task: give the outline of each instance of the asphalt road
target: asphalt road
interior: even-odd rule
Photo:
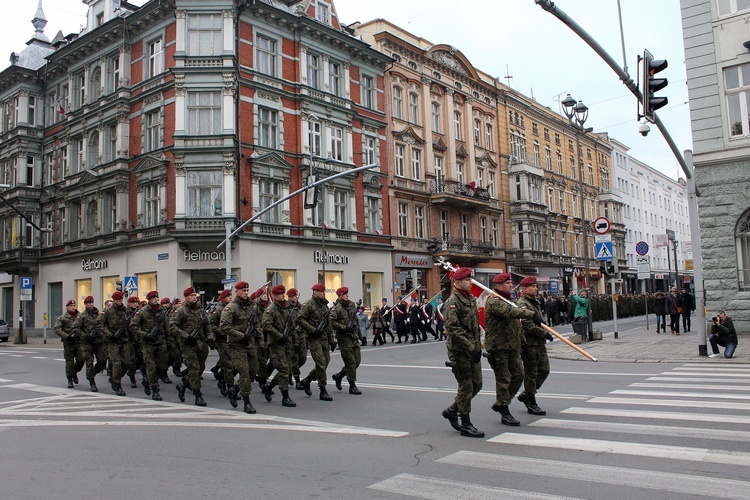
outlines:
[[[552,360],[552,374],[537,397],[548,417],[532,417],[515,401],[510,409],[523,425],[515,428],[500,425],[499,415],[489,409],[495,398],[492,371],[484,365],[484,390],[474,399],[472,421],[487,434],[483,440],[462,437],[439,415],[455,395],[455,380],[444,364],[446,354],[443,342],[365,347],[357,381],[364,394],[357,397],[328,384],[335,401],[325,402],[292,389],[297,408],[282,408],[278,388],[273,403],[266,403],[255,385],[251,398],[259,414],[251,416],[231,407],[220,395],[209,371],[204,377],[206,409],[179,402],[173,385],[162,385],[163,402],[153,402],[140,390],[126,388],[127,397],[115,397],[103,376],[98,376],[99,393],[89,393],[85,378],[75,390],[66,390],[61,349],[0,346],[0,454],[3,466],[1,489],[3,499],[101,497],[116,498],[542,498],[551,497],[627,499],[640,498],[747,498],[750,455],[747,451],[750,417],[750,367],[740,365],[717,368],[687,364],[599,363]],[[330,374],[342,365],[338,352],[332,358]]]

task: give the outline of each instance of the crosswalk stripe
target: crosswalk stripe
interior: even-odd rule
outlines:
[[[425,392],[451,394],[456,394],[456,387],[447,388],[433,387],[400,385],[390,384],[376,384],[364,383],[357,381],[357,387],[364,388],[382,390],[395,390],[402,391]],[[564,399],[587,400],[593,396],[587,395],[565,394],[559,394],[545,393],[543,397],[551,399]],[[494,387],[491,389],[485,389],[479,392],[478,396],[488,396],[496,398]]]
[[[584,464],[561,461],[467,451],[459,451],[436,461],[440,463],[499,471],[559,478],[638,488],[652,489],[692,495],[701,491],[710,491],[712,497],[742,500],[747,499],[747,489],[750,483],[742,481],[661,472],[591,464]]]
[[[677,397],[686,397],[720,399],[750,400],[750,395],[735,394],[727,393],[706,393],[671,391],[650,391],[634,390],[620,389],[610,392],[610,394],[624,395],[643,396]]]
[[[47,357],[39,356],[33,356],[30,358],[35,359],[40,359],[45,360],[43,359],[48,359]]]
[[[727,388],[720,384],[713,385],[695,384],[681,384],[659,383],[651,383],[647,382],[645,383],[632,383],[627,387],[655,388],[664,389],[684,389],[707,390],[716,390],[714,389],[726,390]],[[746,385],[731,386],[731,391],[750,391],[750,386]]]
[[[734,371],[730,372],[721,372],[717,371],[695,371],[665,372],[669,375],[692,376],[699,376],[709,378],[719,377],[740,378],[748,378],[749,375],[746,373],[738,373]]]
[[[711,373],[728,372],[735,373],[739,373],[750,374],[750,368],[741,368],[737,366],[727,366],[721,367],[706,365],[695,365],[687,364],[689,365],[680,366],[676,367],[671,370],[672,372],[691,371],[703,371]]]
[[[637,456],[646,456],[652,458],[661,458],[715,463],[746,467],[750,466],[750,453],[727,450],[719,450],[704,448],[685,447],[665,445],[653,445],[642,443],[633,443],[603,440],[519,434],[506,432],[487,440],[494,443],[582,451],[588,451],[603,454],[613,454]]]
[[[457,498],[463,498],[495,500],[499,498],[506,499],[532,500],[536,499],[553,500],[571,498],[497,487],[490,487],[470,483],[426,477],[403,473],[369,486],[369,488],[390,493],[420,498],[453,500]]]
[[[528,424],[528,426],[555,429],[581,430],[588,432],[613,432],[629,434],[650,435],[673,437],[687,437],[692,438],[750,442],[750,432],[737,430],[710,429],[704,428],[658,425],[632,424],[617,422],[608,422],[573,420],[544,418]]]
[[[656,377],[652,377],[645,379],[648,381],[681,382],[710,382],[718,384],[732,384],[743,383],[750,381],[750,377],[746,380],[738,379],[708,378],[704,376],[702,377],[666,377],[658,376]],[[730,386],[734,388],[734,385]]]
[[[559,412],[565,414],[594,416],[613,417],[620,417],[685,421],[700,422],[717,422],[750,425],[750,417],[701,413],[675,412],[667,412],[640,410],[576,407],[572,407]]]
[[[628,398],[601,397],[596,397],[589,400],[590,403],[599,404],[597,403],[610,404],[637,405],[660,406],[678,407],[682,406],[687,407],[720,409],[743,410],[745,411],[750,410],[750,404],[745,403],[731,402],[700,401],[696,400],[669,400]]]

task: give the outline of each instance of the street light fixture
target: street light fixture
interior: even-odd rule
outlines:
[[[584,261],[586,285],[589,289],[589,295],[587,298],[587,307],[588,329],[587,334],[588,340],[593,340],[593,330],[590,305],[591,303],[588,231],[588,224],[586,218],[586,205],[584,179],[583,160],[581,153],[580,142],[580,132],[586,133],[592,131],[594,128],[583,128],[588,117],[588,107],[584,105],[582,101],[577,101],[568,93],[566,97],[561,103],[565,114],[575,131],[576,149],[576,159],[579,172],[579,190],[581,195],[582,221],[582,229],[584,245]]]

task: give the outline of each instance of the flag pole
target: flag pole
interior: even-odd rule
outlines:
[[[571,342],[553,329],[543,323],[540,327],[556,337],[564,343],[572,348],[590,360],[596,362],[597,359],[581,348]],[[472,278],[472,283],[487,292],[500,298],[513,307],[519,307],[518,305],[477,281]],[[455,272],[457,269],[448,261],[443,257],[440,257],[434,265],[441,266],[448,271]]]

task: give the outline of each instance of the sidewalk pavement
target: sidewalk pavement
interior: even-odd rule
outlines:
[[[678,336],[670,333],[656,333],[653,324],[650,330],[643,327],[618,332],[618,339],[614,339],[614,333],[603,333],[602,339],[577,345],[599,361],[657,363],[701,362],[715,364],[750,364],[750,351],[743,343],[750,340],[747,335],[739,335],[739,344],[733,357],[729,359],[723,357],[724,348],[720,347],[720,357],[699,356],[699,334],[693,331],[682,333]],[[556,338],[555,342],[547,343],[549,358],[589,361],[587,358]],[[594,330],[605,330],[594,323]],[[707,342],[707,351],[711,354],[711,346]]]

